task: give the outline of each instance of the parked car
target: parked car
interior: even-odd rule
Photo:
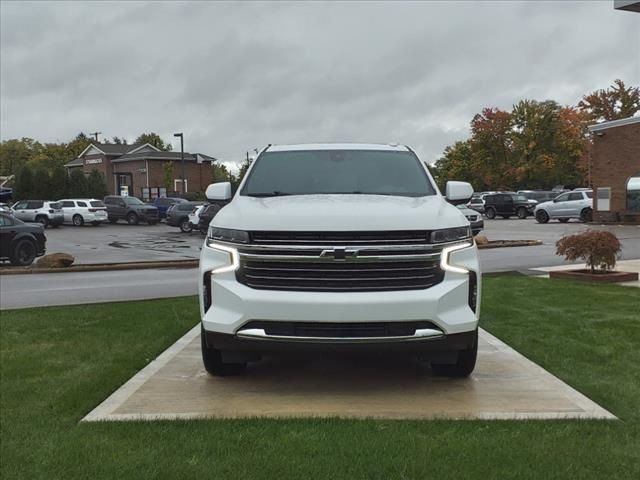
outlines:
[[[174,197],[160,197],[156,198],[152,204],[154,206],[158,209],[159,218],[161,219],[166,218],[168,209],[172,206],[180,203],[184,203],[188,201],[182,198]]]
[[[159,220],[158,213],[158,209],[152,205],[146,204],[136,197],[128,196],[108,196],[104,198],[104,203],[106,207],[109,222],[113,224],[120,220],[125,220],[131,225],[136,225],[141,221],[145,222],[151,225],[157,224]]]
[[[199,221],[199,217],[201,212],[204,208],[207,205],[203,204],[202,204],[193,209],[193,211],[188,215],[190,225],[192,229],[198,229]]]
[[[484,229],[484,222],[481,214],[473,209],[468,208],[464,205],[457,205],[457,207],[466,217],[470,224],[473,236],[475,236]]]
[[[5,203],[0,203],[0,213],[10,213],[12,216],[13,214],[13,213],[9,205]]]
[[[536,206],[534,214],[536,219],[539,223],[546,223],[551,219],[557,219],[561,222],[566,223],[572,218],[578,219],[584,222],[588,222],[592,220],[593,206],[593,192],[590,190],[582,190],[580,191],[573,191],[564,193],[556,197],[554,200],[542,203]]]
[[[167,225],[168,225],[180,228],[182,232],[187,233],[191,232],[193,227],[189,219],[189,215],[193,212],[194,209],[202,205],[202,202],[188,202],[184,202],[176,203],[168,209],[166,219]]]
[[[539,190],[518,190],[517,193],[524,196],[528,199],[536,202],[536,206],[537,204],[552,200],[561,193],[559,192]]]
[[[2,203],[8,202],[12,200],[13,190],[10,188],[4,187],[0,187],[0,202],[4,202]]]
[[[211,221],[222,207],[223,205],[216,203],[211,203],[205,206],[199,213],[198,218],[198,229],[202,235],[206,235]]]
[[[467,204],[468,208],[480,213],[484,213],[485,209],[485,203],[482,197],[478,196],[473,196]]]
[[[108,217],[106,208],[103,201],[95,199],[64,199],[58,201],[62,209],[64,217],[64,222],[71,223],[76,226],[81,226],[88,222],[97,227],[101,223],[107,221]]]
[[[370,349],[388,359],[394,350],[405,355],[411,353],[431,362],[433,373],[466,378],[475,368],[478,340],[479,297],[481,278],[478,256],[467,219],[453,204],[466,204],[474,191],[466,182],[447,182],[446,198],[440,194],[426,164],[422,163],[410,148],[396,145],[318,144],[314,145],[268,146],[254,160],[232,200],[229,182],[211,184],[205,192],[211,202],[231,201],[213,217],[200,257],[199,283],[202,357],[206,371],[213,375],[241,374],[247,364],[269,350]]]
[[[64,218],[60,203],[51,201],[35,200],[22,200],[15,203],[12,207],[15,216],[24,222],[36,222],[42,224],[45,228],[48,226],[56,227],[60,225],[64,222]]]
[[[513,193],[498,193],[484,196],[485,208],[485,216],[489,219],[494,219],[498,214],[506,219],[516,215],[522,220],[533,213],[534,206],[530,204],[526,197]]]
[[[27,266],[31,264],[36,257],[44,255],[45,251],[46,239],[44,232],[44,226],[32,223],[28,224],[23,222],[14,216],[4,213],[0,213],[0,260],[9,260],[13,266]]]

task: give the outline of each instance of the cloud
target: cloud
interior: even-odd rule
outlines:
[[[432,163],[449,143],[467,137],[470,118],[487,105],[508,108],[523,97],[554,100],[574,105],[584,93],[608,86],[615,77],[640,85],[640,14],[614,11],[610,1],[598,2],[413,2],[271,3],[175,2],[1,2],[0,9],[0,134],[2,139],[26,136],[45,141],[68,140],[78,133],[98,130],[109,136],[124,136],[131,139],[143,131],[156,131],[171,141],[173,131],[185,132],[185,149],[209,154],[230,162],[242,160],[245,151],[271,143],[336,141],[397,142],[412,145],[423,159]]]

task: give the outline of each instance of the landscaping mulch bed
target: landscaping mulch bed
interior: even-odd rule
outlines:
[[[576,270],[552,271],[549,274],[550,278],[563,279],[572,279],[592,282],[613,283],[635,281],[639,280],[639,274],[636,272],[622,272],[618,271],[606,272],[598,272],[592,273],[590,269],[580,269]]]

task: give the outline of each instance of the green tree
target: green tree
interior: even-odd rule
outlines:
[[[613,120],[631,117],[640,110],[640,88],[629,86],[628,88],[622,80],[616,79],[612,85],[606,89],[600,89],[583,96],[582,100],[578,104],[579,109],[587,113],[591,120],[597,122]]]
[[[65,145],[68,161],[70,161],[78,157],[82,151],[86,149],[92,142],[92,139],[82,132],[80,132],[74,139]]]
[[[103,199],[108,193],[104,175],[96,169],[93,169],[89,175],[87,179],[87,191],[89,198]]]
[[[33,181],[32,192],[33,198],[43,200],[51,200],[50,181],[50,177],[48,171],[43,168],[37,168],[32,170]]]
[[[28,166],[24,165],[17,171],[14,185],[13,198],[16,202],[18,200],[33,199],[33,175],[31,170]]]
[[[230,181],[230,175],[228,170],[226,166],[221,164],[215,163],[211,163],[211,183],[222,182]]]
[[[144,133],[140,135],[135,139],[134,144],[143,144],[148,143],[163,151],[169,151],[173,149],[170,143],[165,143],[159,135],[153,132],[150,133]]]
[[[76,198],[84,198],[88,197],[89,193],[88,183],[87,178],[81,168],[73,168],[69,176],[69,196]]]
[[[163,184],[167,191],[173,191],[174,169],[174,162],[170,161],[166,161],[163,166]]]
[[[49,194],[51,199],[56,200],[65,198],[69,196],[69,177],[66,168],[61,165],[57,165],[52,170],[49,177]]]
[[[35,156],[42,152],[42,145],[38,142],[30,138],[24,138],[20,139],[12,139],[4,141],[0,144],[0,175],[11,175],[15,174]]]

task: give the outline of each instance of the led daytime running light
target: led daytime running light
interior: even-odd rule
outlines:
[[[231,264],[221,267],[216,268],[211,271],[212,274],[218,274],[236,271],[240,266],[239,255],[237,249],[228,246],[215,243],[211,243],[207,242],[207,246],[213,249],[223,251],[229,254],[231,260]]]
[[[464,243],[462,244],[454,245],[443,248],[441,254],[440,266],[442,270],[456,273],[460,273],[464,274],[469,273],[469,270],[465,268],[451,265],[449,262],[449,255],[453,252],[463,249],[467,248],[472,247],[472,243]]]

